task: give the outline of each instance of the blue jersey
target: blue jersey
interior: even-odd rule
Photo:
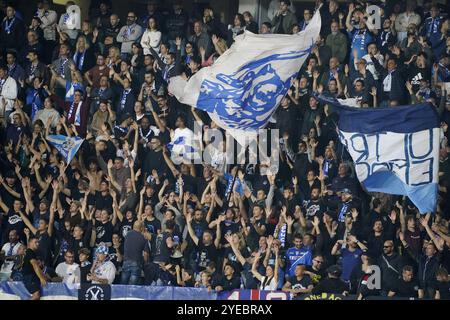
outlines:
[[[292,247],[287,250],[285,256],[286,254],[287,266],[287,272],[289,276],[294,276],[295,274],[295,269],[297,265],[312,265],[312,253],[310,249],[306,247],[303,247],[299,249],[295,248],[297,247]]]
[[[361,249],[357,248],[352,252],[347,249],[348,248],[343,248],[342,250],[341,248],[342,266],[342,274],[341,278],[345,281],[351,280],[350,279],[351,273],[353,269],[360,261],[360,257],[363,252]]]
[[[356,50],[358,59],[359,60],[368,53],[367,49],[368,43],[372,42],[373,40],[372,34],[366,29],[361,30],[356,28],[350,32],[349,31],[349,36],[351,40],[351,47],[350,60],[353,64],[354,58],[353,51]]]

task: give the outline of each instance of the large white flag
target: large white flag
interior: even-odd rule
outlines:
[[[436,211],[438,199],[439,161],[439,156],[441,133],[439,117],[434,107],[430,103],[383,108],[356,108],[348,105],[348,100],[339,100],[321,95],[317,96],[320,101],[333,107],[339,114],[338,128],[340,140],[346,148],[354,161],[356,174],[360,182],[365,186],[368,191],[408,196],[422,214]]]
[[[301,67],[313,48],[319,35],[321,24],[320,14],[316,13],[306,30],[294,35],[281,35],[277,34],[263,35],[258,35],[247,31],[235,38],[235,43],[210,66],[202,69],[186,82],[181,76],[171,78],[168,91],[175,96],[180,102],[208,112],[212,120],[238,140],[250,135],[265,126],[291,86]]]

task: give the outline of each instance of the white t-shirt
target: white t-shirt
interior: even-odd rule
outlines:
[[[99,278],[102,279],[106,279],[108,280],[108,284],[112,284],[115,278],[116,274],[116,268],[114,264],[110,261],[106,261],[106,262],[100,264],[96,266],[93,273]],[[94,284],[99,284],[99,282],[93,281],[91,282]]]
[[[263,276],[262,279],[260,286],[260,290],[264,290],[269,291],[277,290],[277,282],[275,281],[275,277],[272,277],[269,282],[266,276]]]
[[[81,282],[80,281],[80,269],[78,263],[68,264],[65,262],[61,262],[63,263],[58,264],[55,271],[58,276],[63,278],[63,283],[69,284],[73,284]]]
[[[141,39],[141,46],[143,47],[144,55],[146,55],[151,54],[150,49],[151,46],[157,53],[159,53],[161,40],[162,35],[160,31],[151,31],[147,29],[144,33]]]

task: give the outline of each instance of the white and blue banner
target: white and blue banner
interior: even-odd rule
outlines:
[[[193,132],[187,128],[183,130],[176,130],[171,142],[167,144],[167,148],[171,153],[171,158],[174,163],[180,164],[184,160],[189,161],[196,160],[200,159],[200,149],[197,142],[195,141]]]
[[[94,284],[78,285],[78,288],[70,287],[63,283],[48,283],[42,290],[42,300],[218,300],[217,293],[200,288],[188,288],[164,286],[149,286],[127,285],[102,285]],[[31,296],[25,287],[22,282],[5,282],[0,282],[0,300],[29,300]]]
[[[347,106],[344,100],[337,100],[322,96],[318,96],[319,100],[332,106],[339,114],[339,121],[338,126],[340,139],[350,154],[354,162],[357,176],[368,191],[408,196],[422,214],[435,211],[437,206],[440,134],[439,118],[435,107],[427,103],[403,106],[383,108],[355,108]]]
[[[316,13],[304,31],[293,35],[268,34],[260,35],[245,31],[245,33],[236,37],[233,45],[215,61],[212,66],[203,68],[187,81],[181,76],[171,78],[168,91],[175,96],[180,102],[208,112],[212,120],[234,137],[239,143],[243,137],[255,134],[258,129],[262,128],[266,125],[291,86],[301,67],[309,55],[320,33],[321,23],[320,14]]]
[[[356,295],[345,296],[334,294],[322,293],[318,295],[306,294],[293,297],[291,293],[280,291],[267,291],[251,289],[240,289],[229,291],[216,292],[201,288],[192,288],[161,286],[116,285],[105,285],[89,284],[80,289],[70,288],[66,285],[62,283],[48,283],[42,290],[41,300],[132,300],[229,300],[252,301],[289,300],[356,300]],[[29,300],[31,297],[24,285],[20,282],[0,282],[0,300]],[[376,296],[365,298],[368,300],[385,300],[387,297]],[[410,300],[410,298],[394,298],[389,299],[406,299]]]
[[[48,135],[47,139],[58,151],[64,158],[65,162],[69,164],[76,154],[83,143],[84,139],[77,137],[70,137],[62,135]]]

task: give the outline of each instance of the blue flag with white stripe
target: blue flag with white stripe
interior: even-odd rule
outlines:
[[[47,139],[58,151],[64,158],[65,162],[69,164],[76,154],[83,143],[84,139],[77,137],[70,137],[62,135],[48,135]]]
[[[169,85],[169,92],[175,96],[181,103],[189,105],[207,112],[213,121],[242,144],[242,139],[253,139],[258,129],[263,128],[269,121],[282,99],[287,93],[304,62],[311,52],[320,33],[321,23],[320,13],[316,13],[313,17],[306,30],[294,35],[267,34],[254,34],[247,31],[243,34],[236,37],[233,45],[215,61],[213,65],[203,68],[187,81],[180,76],[171,78]]]
[[[320,101],[332,106],[339,114],[338,128],[340,140],[349,152],[355,164],[355,168],[359,181],[365,186],[368,191],[408,196],[422,214],[435,211],[437,206],[440,135],[440,130],[439,118],[435,107],[428,103],[384,108],[359,108],[349,107],[344,100],[339,100],[323,96],[318,96]]]

